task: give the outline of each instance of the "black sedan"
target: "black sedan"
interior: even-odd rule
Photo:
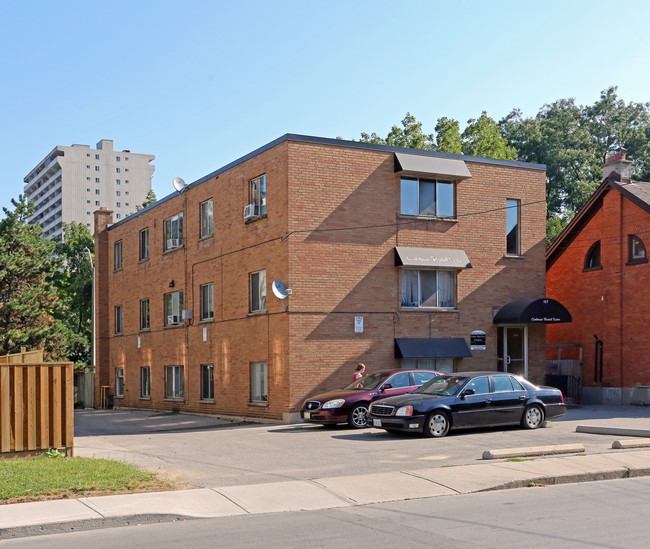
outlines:
[[[368,424],[392,432],[418,432],[427,437],[443,437],[452,429],[484,427],[520,424],[524,428],[535,429],[543,425],[546,420],[562,416],[566,410],[563,396],[560,390],[548,387],[538,387],[526,380],[513,374],[492,372],[470,372],[438,376],[409,394],[381,399],[371,405],[367,416]]]

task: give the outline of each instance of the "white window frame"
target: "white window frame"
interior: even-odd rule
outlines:
[[[255,204],[255,215],[262,216],[266,214],[266,175],[264,174],[249,181],[249,204]]]
[[[200,204],[200,238],[205,238],[213,235],[213,199],[208,200]]]
[[[149,398],[151,395],[150,383],[151,381],[150,367],[140,367],[140,398]]]
[[[457,302],[457,271],[453,270],[439,269],[422,269],[402,268],[401,273],[401,309],[438,309],[451,310],[456,308]],[[405,285],[411,273],[417,273],[417,304],[405,304]],[[427,296],[423,301],[423,286],[422,273],[435,273],[436,277],[435,284],[435,304],[429,303],[434,294]],[[453,300],[451,305],[440,305],[441,301],[441,273],[445,273],[445,276],[453,282],[451,290]]]
[[[266,311],[266,269],[250,273],[249,278],[249,303],[250,307],[249,310],[251,313],[258,312],[262,312]]]
[[[214,317],[214,304],[213,291],[214,287],[213,283],[209,283],[200,286],[200,320],[212,320]]]
[[[184,389],[184,366],[180,365],[174,366],[164,366],[164,398],[167,400],[171,399],[175,400],[184,399],[185,394]]]
[[[123,333],[123,309],[122,305],[118,305],[114,307],[115,332],[114,333],[118,335]]]
[[[258,403],[268,403],[268,377],[267,362],[250,362],[250,396],[251,402]]]
[[[115,369],[115,396],[120,397],[124,397],[124,368],[119,367]]]
[[[183,290],[178,291],[165,294],[164,301],[164,326],[173,326],[182,324],[183,296]]]
[[[214,364],[201,364],[201,391],[200,396],[202,401],[214,401]]]
[[[183,214],[182,212],[163,220],[163,239],[164,251],[175,249],[183,245]]]
[[[123,250],[122,239],[114,243],[114,270],[117,271],[123,269],[123,253],[122,255]]]

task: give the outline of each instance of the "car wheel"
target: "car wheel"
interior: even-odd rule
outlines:
[[[449,416],[445,411],[439,410],[435,410],[427,416],[424,428],[424,437],[444,437],[448,432],[450,428],[450,423]]]
[[[349,413],[348,418],[348,422],[349,426],[359,429],[364,428],[367,426],[366,416],[368,412],[368,405],[364,403],[359,403],[354,406]]]
[[[521,424],[524,428],[529,429],[536,429],[540,427],[544,422],[544,412],[542,408],[538,404],[533,404],[525,409]]]

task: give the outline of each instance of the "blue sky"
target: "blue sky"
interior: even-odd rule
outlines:
[[[156,155],[153,187],[159,199],[172,192],[171,180],[179,175],[189,183],[288,132],[358,140],[361,132],[376,132],[383,136],[410,111],[421,122],[430,133],[442,115],[460,120],[461,128],[484,110],[497,120],[515,108],[532,117],[546,103],[573,96],[579,104],[593,104],[603,89],[616,84],[619,96],[626,101],[650,102],[650,32],[650,4],[644,1],[550,0],[543,2],[468,0],[446,1],[430,0],[226,1],[113,0],[109,2],[0,0],[0,129],[0,207],[6,207],[23,191],[23,177],[57,145],[96,144],[101,138],[112,139],[116,149]]]

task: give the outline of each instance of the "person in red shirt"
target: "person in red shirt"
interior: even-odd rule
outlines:
[[[363,375],[365,371],[365,365],[362,363],[358,363],[355,372],[353,376],[353,381],[355,381],[363,376]]]

